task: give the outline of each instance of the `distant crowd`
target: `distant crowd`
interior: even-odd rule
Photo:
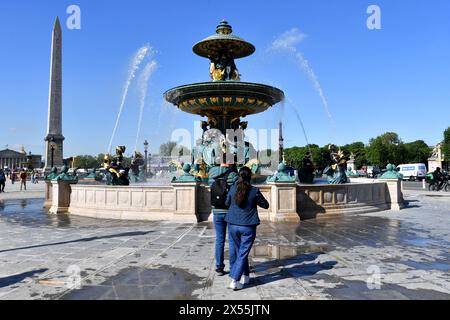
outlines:
[[[38,184],[41,177],[38,171],[28,171],[23,168],[22,169],[17,169],[13,170],[9,169],[0,169],[0,193],[5,192],[6,181],[9,179],[13,185],[15,182],[20,182],[20,190],[26,191],[27,187],[27,182],[29,179],[32,184]]]

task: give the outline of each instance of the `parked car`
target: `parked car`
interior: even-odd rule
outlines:
[[[381,169],[377,166],[368,166],[367,169],[366,174],[367,172],[367,177],[371,178],[375,178],[381,173]]]
[[[286,166],[286,172],[289,176],[293,177],[296,176],[297,172],[295,171],[298,171],[294,168],[290,166]]]
[[[427,173],[427,169],[426,165],[422,163],[417,163],[419,164],[404,164],[400,165],[397,167],[397,171],[402,174],[403,174],[403,179],[413,181],[420,180],[420,181],[424,179]]]

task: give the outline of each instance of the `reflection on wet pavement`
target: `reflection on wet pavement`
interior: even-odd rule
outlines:
[[[23,199],[21,200],[0,200],[0,221],[4,221],[8,223],[20,225],[26,227],[49,227],[68,228],[72,227],[76,228],[93,227],[98,227],[100,224],[102,227],[115,226],[125,226],[142,225],[142,222],[132,221],[104,220],[100,220],[92,218],[75,216],[71,216],[64,214],[52,215],[54,214],[49,214],[47,210],[43,208],[44,201],[41,199]]]
[[[174,268],[169,266],[158,266],[160,267],[150,269],[134,268],[129,268],[122,271],[117,275],[98,285],[92,286],[86,286],[79,290],[73,291],[61,298],[65,300],[192,300],[197,297],[193,295],[193,291],[203,286],[202,279],[181,269]]]
[[[387,212],[362,215],[348,215],[320,220],[306,220],[299,224],[279,224],[263,223],[258,227],[257,238],[250,257],[252,282],[244,291],[234,292],[226,289],[228,277],[215,277],[214,249],[215,231],[212,223],[187,223],[171,221],[150,222],[103,220],[72,216],[49,215],[42,207],[44,200],[8,200],[0,203],[0,299],[245,299],[450,299],[450,247],[449,202],[424,196],[408,200],[418,205],[399,212]],[[80,269],[82,288],[77,290],[67,288],[68,268],[75,266]],[[381,284],[372,291],[367,283],[375,275]]]

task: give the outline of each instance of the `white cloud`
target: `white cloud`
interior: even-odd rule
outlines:
[[[307,37],[307,35],[303,33],[297,28],[293,28],[290,30],[285,32],[272,42],[271,47],[271,49],[283,49],[292,48],[294,47],[301,42]]]

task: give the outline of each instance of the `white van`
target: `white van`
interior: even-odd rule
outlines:
[[[402,174],[403,174],[403,179],[412,181],[424,179],[427,173],[427,169],[425,164],[419,163],[421,164],[404,164],[400,165],[397,167],[397,171]]]

